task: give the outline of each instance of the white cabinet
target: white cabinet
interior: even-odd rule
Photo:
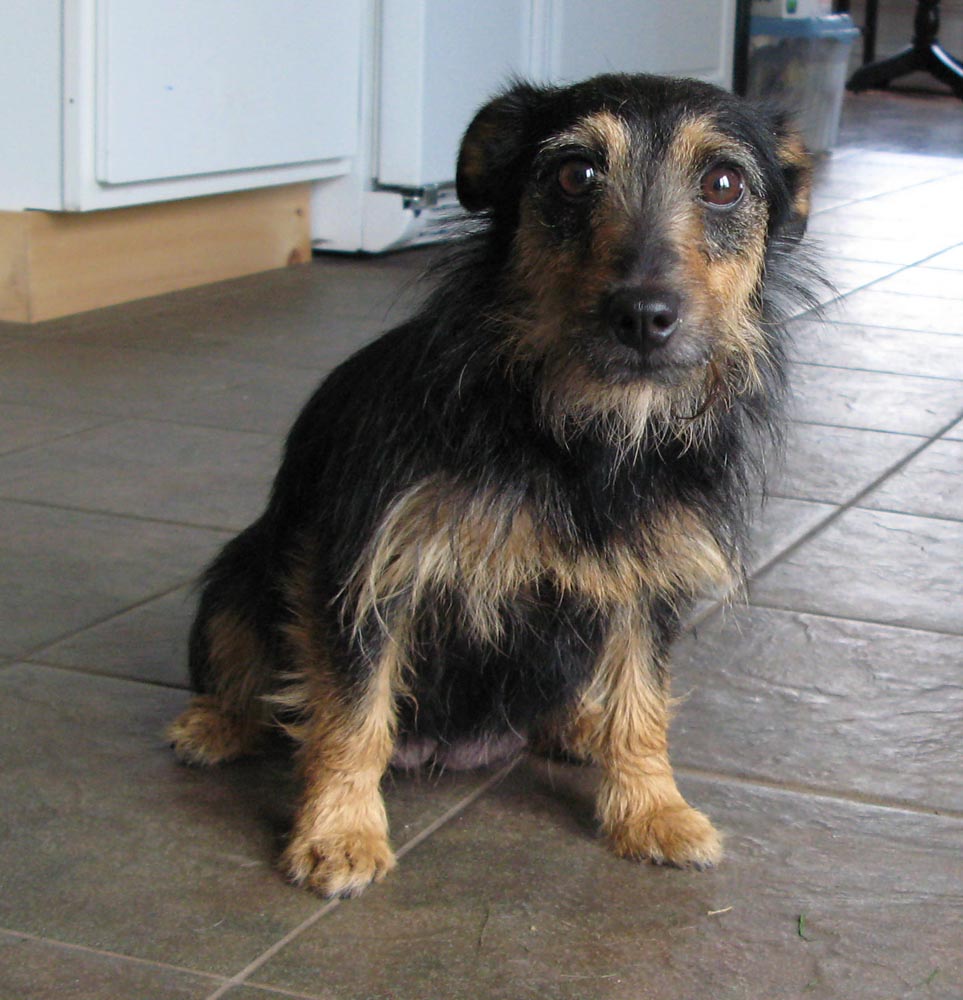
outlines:
[[[604,0],[368,0],[370,17],[363,58],[362,91],[362,143],[349,176],[315,185],[312,206],[314,245],[325,249],[375,251],[435,238],[447,229],[457,212],[452,186],[459,140],[474,111],[515,74],[543,82],[571,82],[603,72],[645,72],[697,77],[726,87],[731,86],[736,0]]]
[[[0,209],[84,210],[124,206],[347,174],[358,151],[362,37],[368,0],[0,0],[0,142]]]
[[[310,180],[317,181],[312,200],[315,245],[340,250],[378,250],[423,237],[444,226],[454,207],[450,188],[460,135],[475,109],[515,74],[546,82],[570,81],[606,71],[653,72],[695,76],[728,86],[731,79],[735,0],[484,0],[0,0],[0,209],[70,211],[110,208]]]

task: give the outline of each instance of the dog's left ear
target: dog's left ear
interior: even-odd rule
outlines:
[[[811,203],[813,164],[811,156],[788,116],[779,114],[774,121],[777,159],[789,194],[789,216],[780,228],[782,234],[796,240],[801,239],[806,231]]]
[[[531,122],[543,92],[530,84],[519,82],[483,107],[471,122],[463,138],[457,163],[456,190],[460,202],[468,211],[475,212],[494,208],[501,203],[517,200],[523,158],[532,134]]]

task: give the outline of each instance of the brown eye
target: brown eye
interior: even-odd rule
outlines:
[[[701,199],[710,205],[725,208],[736,204],[742,198],[745,188],[744,178],[737,168],[726,165],[718,165],[708,170],[702,178],[701,187]]]
[[[572,198],[578,198],[587,194],[593,187],[596,176],[595,166],[589,161],[584,159],[571,159],[564,162],[558,169],[557,180],[560,188],[568,196]]]

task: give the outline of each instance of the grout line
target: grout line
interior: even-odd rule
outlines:
[[[928,520],[943,522],[953,524],[963,524],[963,511],[959,516],[955,517],[949,515],[915,511],[890,507],[871,506],[860,504],[854,504],[853,509],[870,512],[892,514],[913,517],[924,518]],[[930,442],[930,446],[936,442]]]
[[[803,367],[875,374],[881,374],[894,377],[911,379],[916,378],[936,382],[963,382],[963,377],[957,376],[945,376],[924,374],[917,372],[894,371],[880,368],[869,368],[861,366],[851,366],[793,359],[792,363],[795,368]],[[897,332],[918,333],[927,331],[902,331],[898,328],[878,328],[891,330]],[[963,342],[963,335],[948,334],[951,336]]]
[[[932,627],[900,624],[874,619],[856,617],[829,611],[806,609],[764,603],[760,601],[746,602],[737,605],[733,602],[712,607],[706,610],[713,613],[718,612],[725,613],[737,607],[741,610],[750,612],[754,610],[778,612],[844,623],[848,622],[876,626],[882,628],[942,637],[957,640],[963,640],[963,633],[948,631]],[[700,617],[700,623],[710,616],[707,614]]]
[[[9,928],[0,927],[0,934],[9,936],[54,948],[60,948],[148,967],[187,974],[223,983],[227,982],[226,976],[164,962],[147,959],[112,951],[55,939]]]
[[[932,184],[941,183],[959,176],[962,171],[958,169],[949,169],[946,173],[882,191],[877,191],[867,196],[859,198],[844,199],[844,204],[832,207],[823,211],[832,211],[844,208],[849,208],[855,205],[862,205],[897,194],[914,191],[919,188]],[[819,195],[819,179],[814,184],[814,193]],[[876,150],[872,152],[886,153],[884,150]],[[855,150],[860,147],[848,147]],[[831,194],[825,196],[832,198]],[[892,155],[900,155],[898,152]]]
[[[889,506],[873,506],[863,503],[854,504],[852,509],[864,511],[900,515],[956,524],[963,522],[963,511],[957,516],[922,511]],[[836,500],[777,491],[768,494],[768,499],[774,499],[796,501],[812,504],[842,506],[845,501]],[[929,442],[930,446],[936,442]]]
[[[753,570],[749,577],[750,581],[760,576],[786,555],[796,550],[825,528],[830,523],[836,520],[849,510],[858,505],[860,500],[867,496],[886,480],[900,471],[943,434],[961,419],[960,413],[943,426],[931,436],[924,439],[917,446],[860,490],[847,501],[841,504],[824,519],[805,532],[785,549]]]
[[[759,598],[751,598],[747,603],[746,607],[786,612],[889,628],[896,628],[914,632],[918,632],[957,639],[963,638],[963,632],[955,632],[928,625],[916,625],[889,621],[877,618],[861,617],[854,614],[848,614],[836,613],[796,606],[789,606],[775,602],[771,603]],[[703,616],[700,621],[704,621],[707,616]]]
[[[153,678],[137,677],[84,666],[66,665],[52,662],[35,655],[23,657],[15,661],[18,665],[38,667],[44,670],[54,670],[89,677],[100,678],[145,685],[166,690],[188,694],[193,692],[187,680],[181,684],[158,680]]]
[[[285,997],[294,998],[294,1000],[323,1000],[319,994],[308,994],[289,990],[285,988],[256,983],[245,983],[248,985],[271,996]]]
[[[887,428],[874,427],[863,424],[845,424],[808,419],[801,419],[791,416],[787,419],[790,424],[795,423],[806,424],[819,427],[836,428],[843,430],[848,430],[886,434],[890,434],[919,439],[924,439],[928,442],[936,439],[925,433],[898,431]],[[963,419],[963,412],[957,420]],[[945,429],[937,433],[946,433]]]
[[[234,987],[242,985],[259,969],[296,938],[341,904],[343,900],[339,898],[329,900],[316,911],[267,949],[209,996],[205,1000],[218,1000]],[[517,757],[485,781],[399,848],[394,854],[399,860],[439,829],[466,809],[490,789],[505,778],[518,764],[522,758]]]
[[[215,429],[205,425],[191,424],[190,422],[156,417],[149,415],[108,415],[75,410],[56,410],[37,404],[13,403],[4,401],[6,405],[35,409],[84,417],[88,416],[96,421],[89,426],[63,433],[47,439],[0,452],[0,460],[12,455],[45,448],[71,438],[119,425],[140,424],[150,424],[168,427],[172,425],[184,427],[196,427],[203,430]],[[241,428],[216,427],[222,433],[263,438],[273,442],[275,438],[271,433]]]
[[[808,419],[790,418],[788,423],[819,427],[836,428],[847,430],[862,431],[899,437],[930,440],[930,435],[885,429],[866,428]]]
[[[21,504],[25,506],[49,510],[63,511],[99,517],[114,518],[139,523],[155,524],[171,527],[210,531],[228,536],[233,536],[243,529],[234,527],[151,517],[141,515],[88,507],[6,495],[0,492],[0,502]]]
[[[98,415],[94,422],[87,426],[74,430],[56,434],[48,438],[6,450],[0,451],[0,463],[8,457],[54,445],[82,434],[112,426],[117,421],[113,419],[103,418]],[[43,409],[47,412],[66,413],[72,413],[78,416],[85,416],[77,411],[52,411],[46,407],[32,407],[28,404],[10,403],[4,401],[5,405],[16,406],[21,406],[27,409]]]
[[[748,775],[676,764],[672,767],[675,773],[696,778],[762,788],[794,794],[864,805],[890,810],[929,816],[938,816],[954,820],[963,820],[963,810],[924,805],[896,797],[875,796],[857,791],[838,790],[801,782],[781,781],[763,776]]]
[[[104,616],[90,621],[79,627],[45,641],[41,644],[15,656],[20,660],[26,660],[35,657],[42,658],[43,652],[53,646],[77,636],[82,633],[110,622],[133,611],[137,610],[154,601],[170,595],[186,586],[192,585],[196,582],[197,576],[193,574],[162,590],[151,594]]]

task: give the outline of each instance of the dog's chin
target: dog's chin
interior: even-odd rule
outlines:
[[[604,384],[613,386],[648,385],[663,388],[681,388],[703,381],[711,353],[701,345],[682,343],[643,353],[606,338],[587,345],[586,363],[594,378]]]

